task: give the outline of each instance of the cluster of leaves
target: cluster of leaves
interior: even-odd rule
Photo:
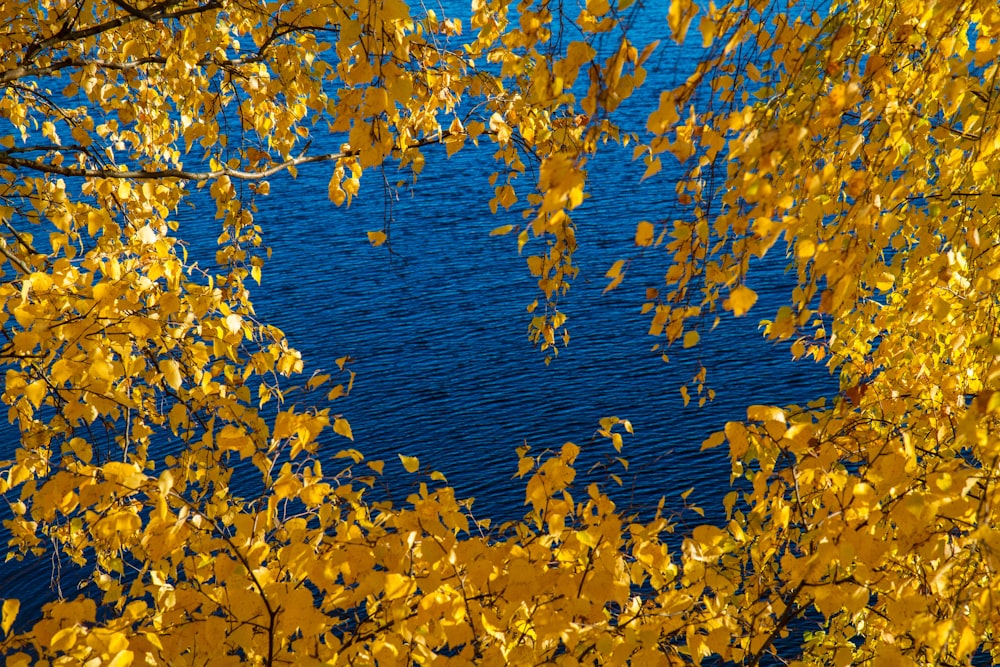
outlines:
[[[576,446],[537,456],[521,449],[517,474],[525,479],[525,519],[494,528],[475,518],[438,472],[430,474],[404,503],[392,505],[372,493],[385,464],[346,448],[340,470],[323,471],[320,444],[353,434],[344,416],[290,402],[322,388],[330,401],[351,390],[350,370],[291,386],[303,363],[280,331],[256,319],[248,294],[267,260],[253,206],[273,175],[322,162],[332,169],[328,195],[337,205],[351,202],[364,172],[393,163],[419,175],[428,145],[488,144],[494,151],[492,209],[519,204],[515,183],[535,160],[537,181],[521,203],[525,224],[496,229],[545,250],[527,258],[545,306],[532,309],[529,336],[551,355],[566,333],[558,302],[576,274],[574,211],[586,198],[587,159],[603,145],[641,139],[616,128],[613,113],[643,82],[651,50],[628,41],[629,1],[590,0],[575,13],[555,0],[473,0],[469,25],[391,0],[275,2],[240,0],[41,0],[0,6],[0,318],[8,416],[20,431],[20,444],[0,472],[0,490],[9,505],[10,557],[53,550],[87,573],[86,596],[49,603],[41,619],[18,620],[19,601],[3,601],[0,646],[10,664],[432,663],[698,664],[710,656],[748,665],[791,651],[799,664],[968,664],[978,653],[1000,658],[998,502],[1000,386],[998,172],[1000,141],[996,113],[1000,12],[994,2],[862,1],[813,13],[763,0],[708,6],[697,23],[706,55],[682,86],[662,92],[635,153],[654,180],[668,152],[689,170],[676,193],[689,212],[683,219],[636,224],[637,252],[665,259],[664,283],[647,289],[652,336],[697,347],[709,320],[725,310],[742,317],[756,304],[751,270],[767,252],[783,247],[798,282],[787,304],[761,322],[768,337],[791,341],[792,355],[826,362],[841,376],[841,396],[797,407],[754,406],[704,443],[729,446],[736,489],[725,498],[727,524],[699,526],[671,553],[669,516],[628,517],[598,485],[574,488]],[[187,258],[176,210],[205,185],[221,226],[215,267],[204,271]],[[672,0],[663,30],[683,42],[700,11],[690,0]],[[618,450],[629,422],[608,418],[599,429]],[[318,130],[339,138],[336,153],[309,152]],[[806,613],[817,617],[819,630],[782,642]],[[626,277],[628,258],[608,270],[612,289]],[[256,472],[234,489],[236,466]],[[376,246],[392,241],[383,229],[368,234]],[[419,461],[401,456],[405,470],[419,475]]]

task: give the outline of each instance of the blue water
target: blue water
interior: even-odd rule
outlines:
[[[749,403],[783,403],[808,400],[831,387],[825,369],[790,362],[788,351],[763,340],[753,318],[727,319],[694,350],[670,349],[670,365],[649,349],[657,341],[647,335],[650,317],[639,312],[646,287],[660,285],[667,258],[664,252],[638,252],[632,242],[636,221],[674,215],[673,187],[654,182],[643,188],[627,183],[640,169],[622,165],[620,161],[600,160],[591,172],[593,197],[578,214],[580,274],[561,306],[569,314],[570,344],[548,365],[527,340],[527,305],[538,295],[512,237],[489,238],[490,228],[519,219],[517,213],[491,216],[481,158],[472,154],[433,161],[414,189],[394,201],[393,254],[368,245],[365,230],[381,228],[382,191],[373,177],[351,209],[338,209],[324,200],[323,174],[276,181],[258,216],[273,254],[255,303],[262,318],[283,328],[310,367],[332,369],[336,357],[351,355],[358,376],[352,395],[334,404],[352,423],[356,447],[368,456],[388,459],[401,451],[446,474],[462,495],[476,496],[476,510],[510,519],[521,511],[520,484],[509,480],[516,465],[515,447],[525,442],[536,448],[557,447],[567,440],[589,444],[601,416],[629,417],[637,431],[624,450],[638,476],[636,502],[649,503],[696,486],[694,497],[707,504],[718,498],[718,484],[729,480],[724,452],[699,453],[701,440],[729,419],[742,418]],[[707,408],[685,407],[677,387],[692,375],[699,360],[710,368],[709,382],[720,394]],[[752,284],[761,294],[760,311],[765,314],[792,285],[778,256]],[[605,271],[615,259],[633,257],[626,282],[617,290],[604,295]],[[611,452],[609,444],[598,441],[584,449],[596,456]],[[332,450],[348,444],[330,435]]]
[[[404,474],[395,453],[418,456],[425,467],[443,472],[461,497],[475,497],[475,515],[506,520],[523,515],[523,483],[511,478],[516,468],[515,448],[527,442],[536,452],[572,441],[583,446],[582,470],[615,454],[609,443],[594,436],[600,418],[615,415],[632,420],[636,435],[627,437],[623,454],[631,463],[622,488],[613,491],[620,505],[643,509],[666,495],[668,508],[682,510],[681,492],[696,487],[689,500],[718,518],[729,481],[729,462],[723,449],[699,452],[703,439],[755,403],[803,403],[836,388],[826,369],[806,362],[792,363],[787,348],[764,341],[755,323],[787,300],[795,278],[784,273],[787,262],[779,247],[757,266],[750,281],[761,297],[750,318],[728,317],[693,350],[670,349],[670,365],[649,349],[657,341],[647,335],[650,317],[639,312],[646,287],[660,287],[669,256],[661,250],[640,250],[632,244],[637,221],[683,218],[673,187],[684,172],[666,156],[662,173],[639,185],[644,166],[631,162],[631,149],[610,148],[589,164],[589,199],[574,215],[578,228],[580,274],[560,307],[569,315],[570,343],[549,366],[527,339],[528,314],[524,308],[539,295],[513,237],[488,237],[489,229],[521,221],[520,209],[490,214],[488,176],[494,167],[489,150],[466,149],[448,160],[442,150],[428,149],[427,168],[413,187],[386,192],[379,173],[367,173],[352,207],[337,208],[325,197],[330,165],[317,165],[273,179],[270,197],[259,199],[257,220],[273,253],[253,298],[260,318],[282,328],[307,361],[306,372],[334,369],[334,359],[349,354],[357,378],[352,394],[331,406],[351,421],[354,444],[328,432],[321,455],[326,465],[339,449],[352,445],[371,459],[386,459],[386,479],[397,500],[404,498],[415,478]],[[656,37],[664,42],[648,63],[648,84],[616,119],[639,132],[661,89],[680,83],[693,67],[697,49],[670,44],[663,16],[637,22],[633,38],[640,47]],[[52,598],[50,562],[45,559],[0,565],[1,597]],[[179,236],[190,240],[192,255],[208,258],[219,229],[208,206],[200,213],[182,212]],[[709,384],[720,393],[706,408],[684,407],[678,387],[694,373],[699,362],[709,367]],[[616,259],[631,259],[628,275],[619,289],[604,295],[605,272]],[[391,202],[392,253],[369,245],[365,232],[382,228]],[[315,137],[315,150],[324,151],[323,137]]]

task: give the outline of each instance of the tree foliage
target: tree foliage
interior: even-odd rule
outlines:
[[[7,664],[414,664],[699,664],[709,658],[755,666],[775,655],[794,664],[969,664],[977,654],[1000,660],[998,497],[1000,366],[997,88],[1000,12],[994,2],[860,1],[811,11],[754,0],[699,8],[688,0],[671,1],[663,38],[701,40],[705,55],[681,86],[661,93],[643,134],[623,133],[614,113],[645,80],[644,64],[655,47],[629,41],[630,1],[473,0],[467,23],[394,0],[274,2],[243,0],[44,0],[0,5],[0,254],[5,403],[21,441],[0,475],[0,489],[10,506],[10,556],[55,551],[85,568],[85,595],[46,604],[43,619],[18,619],[19,601],[4,600],[1,625]],[[828,364],[841,378],[839,396],[786,407],[755,405],[704,443],[729,447],[735,486],[725,499],[727,524],[698,526],[672,551],[670,516],[630,517],[598,486],[574,487],[576,446],[549,453],[518,450],[527,509],[524,519],[497,527],[476,519],[443,479],[404,455],[400,462],[421,484],[405,502],[390,505],[372,490],[386,463],[343,448],[330,470],[329,443],[353,435],[344,416],[308,406],[350,391],[351,372],[296,383],[303,361],[278,329],[257,320],[248,295],[267,258],[253,206],[278,172],[327,168],[331,201],[349,205],[365,172],[393,163],[417,178],[431,144],[489,146],[495,160],[491,206],[524,210],[524,226],[496,229],[545,250],[527,258],[543,302],[531,312],[530,337],[552,354],[568,322],[557,304],[576,274],[573,212],[587,196],[587,159],[608,144],[628,144],[653,179],[665,160],[679,160],[688,172],[676,191],[687,212],[678,221],[635,221],[635,245],[663,260],[665,280],[647,291],[650,331],[664,346],[697,347],[716,315],[744,316],[755,307],[752,273],[766,253],[784,252],[797,283],[784,306],[760,320],[769,338],[790,341],[792,355]],[[176,213],[202,187],[220,225],[216,268],[204,271],[188,259]],[[629,422],[607,417],[599,429],[618,450]],[[629,258],[609,258],[609,290],[626,278]],[[340,137],[336,153],[311,151],[316,135]],[[233,488],[236,466],[256,470],[254,482]],[[785,639],[808,614],[814,630]],[[695,377],[695,392],[707,399],[705,369]],[[373,244],[392,243],[384,230],[368,234]]]

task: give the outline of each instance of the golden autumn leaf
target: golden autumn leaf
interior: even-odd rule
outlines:
[[[640,221],[637,226],[635,236],[635,244],[642,247],[648,246],[653,243],[655,231],[654,226],[649,221]]]
[[[515,230],[515,226],[510,224],[497,227],[490,231],[489,236],[498,236],[505,235]]]
[[[683,43],[690,24],[694,17],[698,13],[698,8],[692,0],[671,0],[667,17],[672,39],[679,43]]]
[[[28,399],[36,408],[41,406],[43,400],[47,392],[47,383],[43,380],[37,380],[27,385],[25,389],[25,395]]]
[[[733,312],[734,316],[739,317],[745,315],[749,310],[757,301],[757,295],[755,291],[743,285],[739,285],[731,290],[728,298],[724,303],[725,307]]]
[[[0,616],[0,627],[5,635],[9,633],[12,626],[18,614],[20,607],[20,601],[17,599],[5,599],[2,606],[2,616]]]
[[[759,405],[752,405],[747,408],[747,421],[774,421],[782,423],[786,423],[785,412],[780,408],[771,406]]]
[[[166,359],[159,362],[159,368],[163,375],[165,381],[172,389],[176,389],[180,388],[182,381],[180,370],[180,365],[174,359]]]
[[[612,265],[606,273],[604,277],[611,278],[611,280],[602,292],[606,293],[614,289],[622,282],[625,274],[624,270],[625,260],[619,259]]]
[[[420,464],[419,459],[415,457],[398,454],[399,458],[402,463],[405,470],[409,473],[415,473],[418,471]]]
[[[333,428],[336,433],[353,441],[353,434],[349,422],[343,418],[339,417],[334,420]]]

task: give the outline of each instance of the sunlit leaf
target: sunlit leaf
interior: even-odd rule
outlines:
[[[418,471],[420,464],[419,459],[415,457],[398,454],[399,458],[402,463],[405,470],[409,473],[415,473]]]
[[[648,246],[653,243],[655,231],[654,226],[649,221],[640,221],[637,226],[635,237],[635,243],[639,246]]]
[[[353,440],[353,436],[350,424],[346,419],[337,417],[334,421],[333,430],[338,434],[349,439]]]
[[[739,285],[731,290],[729,297],[725,302],[726,309],[732,310],[734,316],[739,317],[746,314],[749,309],[757,302],[757,293],[744,285]]]
[[[0,620],[0,627],[5,635],[9,633],[12,626],[18,614],[20,607],[20,601],[17,599],[5,599],[2,606],[2,620]]]

